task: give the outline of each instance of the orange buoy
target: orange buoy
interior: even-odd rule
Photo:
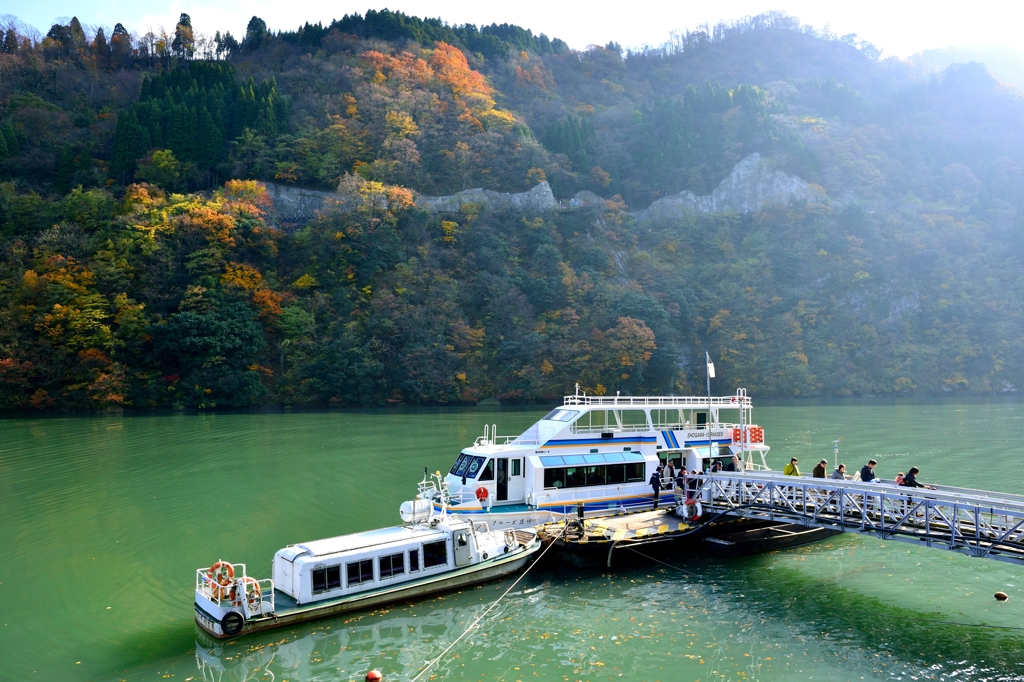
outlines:
[[[1008,599],[1008,595],[1005,592],[999,591],[994,594],[995,599],[996,599],[1000,601],[1004,601]]]
[[[367,673],[365,679],[369,682],[375,682],[379,681],[383,679],[382,673],[378,670],[374,669]]]

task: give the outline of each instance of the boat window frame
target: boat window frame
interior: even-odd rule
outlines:
[[[405,575],[405,552],[398,552],[391,554],[378,556],[378,572],[380,579],[389,578]],[[385,573],[385,561],[387,561],[388,567],[387,573]]]
[[[461,476],[462,474],[457,472],[465,470],[465,464],[472,456],[465,452],[460,452],[455,463],[453,465],[449,472],[450,475]],[[461,463],[463,465],[462,469],[459,469]]]
[[[484,456],[470,455],[467,459],[467,467],[462,474],[458,474],[456,475],[464,476],[468,479],[475,479],[479,473],[483,469],[483,465],[487,458]],[[474,469],[474,464],[477,467]]]
[[[628,462],[630,458],[622,457],[628,461],[612,462],[597,465],[569,466],[558,466],[545,468],[543,485],[544,489],[562,490],[567,489],[586,488],[642,482],[646,482],[646,462],[639,458]],[[590,469],[603,469],[603,483],[590,483]],[[595,470],[594,479],[599,478]]]
[[[510,477],[515,476],[522,476],[522,458],[510,458]]]
[[[361,559],[351,562],[346,562],[346,582],[348,586],[361,585],[370,582],[374,582],[374,561],[372,557],[371,558]],[[353,567],[357,567],[357,580],[353,581]],[[365,565],[369,565],[369,578],[364,571]]]
[[[563,423],[572,421],[577,416],[580,414],[580,410],[572,410],[562,407],[558,407],[549,412],[542,420],[546,421],[560,422]]]
[[[495,458],[488,458],[488,459],[477,479],[479,481],[494,481]]]
[[[449,562],[447,550],[447,539],[442,539],[437,541],[421,544],[423,559],[423,571],[440,566],[447,566]],[[444,560],[436,563],[428,563],[435,560],[427,555],[431,548],[435,548],[440,546],[442,551],[439,556]]]
[[[409,573],[418,572],[420,568],[419,554],[420,552],[419,548],[414,548],[409,550]]]
[[[310,585],[312,594],[318,594],[333,591],[342,587],[341,574],[341,564],[335,564],[337,565],[325,566],[311,570],[311,580]],[[318,574],[322,574],[323,580],[322,587],[318,590],[316,586]],[[335,574],[335,578],[332,580],[331,572]]]

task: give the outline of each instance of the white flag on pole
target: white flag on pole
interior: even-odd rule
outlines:
[[[711,361],[708,353],[706,353],[706,357],[708,376],[710,378],[715,378],[715,371],[713,362]]]

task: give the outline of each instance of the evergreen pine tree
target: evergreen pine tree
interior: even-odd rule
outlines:
[[[21,143],[21,137],[16,132],[10,122],[7,122],[2,129],[3,135],[7,144],[8,152],[10,156],[16,156],[20,154],[22,150]]]
[[[54,188],[58,193],[62,195],[66,194],[70,191],[74,177],[75,169],[74,155],[70,143],[65,145],[58,159],[54,183]]]
[[[1,128],[0,131],[0,160],[3,160],[9,157],[10,155],[6,141]]]

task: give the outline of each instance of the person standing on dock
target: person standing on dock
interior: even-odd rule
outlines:
[[[840,463],[833,473],[831,477],[834,480],[845,480],[845,473],[846,469],[845,464]]]
[[[787,465],[783,468],[783,474],[789,476],[802,476],[797,465],[798,459],[794,456]]]
[[[666,464],[665,479],[669,481],[674,481],[676,474],[674,466],[671,459],[668,459]]]
[[[866,465],[861,469],[860,474],[861,481],[867,483],[874,481],[876,477],[874,469],[877,463],[874,459],[870,459]]]
[[[826,472],[827,460],[823,459],[816,465],[812,471],[812,477],[822,479],[826,478]]]
[[[659,504],[662,482],[661,484],[662,470],[660,465],[652,475],[649,482],[653,490],[654,496],[653,508],[657,509]]]

